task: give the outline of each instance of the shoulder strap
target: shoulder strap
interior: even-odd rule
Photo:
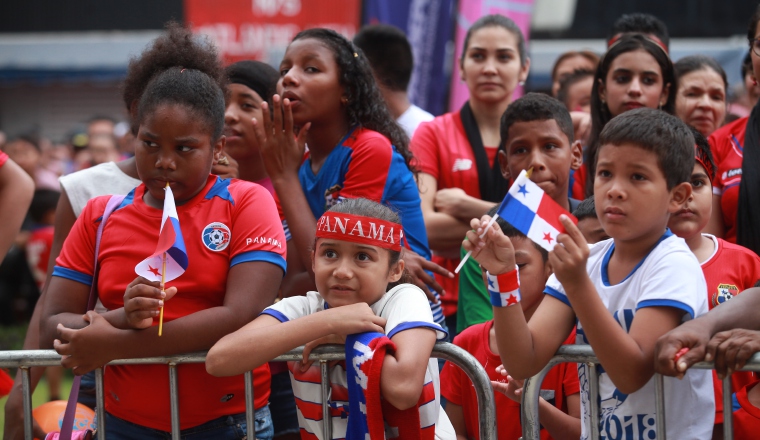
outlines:
[[[492,166],[489,162],[481,136],[480,131],[469,103],[467,100],[460,111],[460,117],[467,138],[474,155],[477,169],[480,193],[482,200],[494,202],[498,203],[503,199],[508,190],[508,182],[502,177],[497,159]]]
[[[93,277],[88,302],[87,311],[93,310],[97,299],[98,258],[102,234],[106,223],[111,214],[120,206],[126,195],[112,195],[106,206],[97,230],[94,254]],[[77,374],[73,382],[64,416],[62,422],[59,440],[71,440],[72,431],[80,384],[81,376]]]

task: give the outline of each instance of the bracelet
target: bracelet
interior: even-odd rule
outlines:
[[[506,307],[518,304],[521,300],[519,289],[519,273],[516,266],[515,269],[506,273],[500,274],[495,276],[486,271],[487,285],[491,300],[491,304],[495,307]]]

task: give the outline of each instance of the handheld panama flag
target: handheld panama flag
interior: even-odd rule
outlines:
[[[151,281],[160,281],[162,292],[165,287],[165,282],[176,279],[184,273],[188,266],[188,258],[179,222],[172,190],[167,183],[165,190],[164,206],[158,242],[153,254],[135,266],[135,273]],[[163,307],[162,306],[159,327],[159,337],[162,332]]]
[[[577,225],[577,219],[561,207],[533,182],[529,178],[529,172],[523,170],[515,180],[494,216],[483,231],[487,231],[499,216],[533,241],[548,251],[552,251],[556,243],[556,239],[559,234],[566,232],[559,220],[560,215],[565,214]],[[457,274],[472,252],[468,252],[455,271]]]

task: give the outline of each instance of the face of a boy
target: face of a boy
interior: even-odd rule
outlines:
[[[581,148],[579,143],[570,144],[569,140],[554,119],[523,122],[515,122],[509,129],[504,152],[500,152],[499,157],[502,173],[506,179],[517,177],[522,170],[533,169],[530,179],[540,187],[554,200],[567,209],[568,201],[568,190],[570,170],[578,169],[582,162],[582,155]]]
[[[690,181],[692,188],[692,196],[684,203],[683,203],[678,211],[671,215],[668,225],[672,232],[678,236],[687,240],[700,233],[705,227],[709,221],[711,215],[712,205],[712,187],[708,176],[702,165],[696,162]]]
[[[593,244],[610,238],[602,227],[598,218],[592,217],[586,217],[580,220],[579,220],[577,225],[579,229],[588,243],[589,244]]]
[[[685,185],[679,185],[669,191],[665,177],[658,164],[657,156],[654,152],[645,150],[634,144],[612,145],[606,144],[601,147],[598,154],[594,184],[595,204],[598,217],[605,231],[619,243],[629,243],[647,246],[659,239],[665,231],[670,214],[675,212],[688,195]]]

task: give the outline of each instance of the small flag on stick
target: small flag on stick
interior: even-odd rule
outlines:
[[[523,170],[515,180],[494,216],[484,229],[484,234],[492,225],[499,216],[547,251],[552,251],[556,243],[556,239],[559,234],[566,232],[559,220],[560,215],[565,214],[577,225],[577,219],[560,206],[539,187],[529,179],[529,172]],[[468,252],[455,270],[457,274],[472,252]]]
[[[181,276],[188,267],[188,258],[180,226],[172,191],[168,183],[165,190],[164,206],[160,231],[157,245],[153,254],[135,266],[135,273],[151,281],[160,281],[162,293],[165,288],[165,283]],[[160,311],[159,326],[159,337],[162,333],[163,306]]]

